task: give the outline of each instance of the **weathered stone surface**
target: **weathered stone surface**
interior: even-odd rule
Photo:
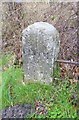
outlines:
[[[48,23],[44,22],[37,22],[33,24],[28,26],[27,28],[23,30],[23,35],[22,39],[23,43],[23,63],[26,79],[27,80],[41,81],[42,82],[48,83],[52,82],[52,78],[51,75],[53,72],[54,61],[57,59],[59,51],[60,42],[59,38],[59,34],[55,27]]]

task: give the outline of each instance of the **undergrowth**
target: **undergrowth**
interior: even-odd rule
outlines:
[[[35,101],[42,101],[45,105],[48,111],[46,115],[41,114],[37,114],[35,113],[29,116],[31,118],[46,118],[44,117],[51,118],[77,118],[77,111],[78,107],[77,105],[78,101],[77,96],[77,86],[74,82],[74,84],[69,84],[71,83],[67,80],[69,79],[61,80],[56,79],[54,83],[54,80],[53,83],[48,85],[38,82],[34,82],[23,84],[23,70],[22,68],[18,66],[13,65],[11,66],[10,66],[3,70],[2,77],[2,83],[0,87],[0,95],[2,92],[2,107],[0,104],[0,109],[4,109],[4,108],[18,104],[31,103],[34,107]],[[6,60],[7,58],[7,62],[11,59],[8,57],[6,58],[5,55],[3,59],[2,58],[3,67],[5,68],[5,63],[6,65],[5,58]],[[59,77],[60,74],[55,69],[55,77]],[[58,71],[58,68],[57,69]]]

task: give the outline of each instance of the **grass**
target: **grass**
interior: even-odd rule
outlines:
[[[29,116],[30,118],[34,117],[35,118],[45,118],[43,117],[52,118],[77,118],[77,108],[78,106],[76,105],[78,101],[77,99],[77,86],[74,82],[74,84],[69,84],[71,83],[67,80],[69,79],[62,80],[64,81],[60,80],[55,80],[55,82],[53,82],[53,86],[51,83],[50,85],[39,83],[41,82],[35,82],[27,83],[24,85],[22,81],[23,79],[23,71],[21,67],[16,66],[12,65],[7,67],[5,67],[6,65],[5,59],[6,59],[8,64],[9,64],[9,59],[11,62],[10,55],[9,56],[9,58],[7,55],[3,57],[2,62],[4,68],[5,68],[3,72],[2,75],[2,84],[0,86],[0,93],[1,95],[2,93],[2,99],[0,95],[0,100],[2,100],[2,106],[0,103],[0,109],[3,109],[9,106],[12,106],[18,104],[31,103],[34,107],[35,101],[42,101],[45,105],[48,111],[47,115],[39,114],[38,116],[35,112],[34,114]],[[57,70],[56,69],[54,74],[56,78],[57,76],[58,78],[59,79],[59,75],[58,71],[58,67]],[[76,97],[71,98],[73,97],[71,96],[76,96]],[[1,73],[0,75],[1,77]]]

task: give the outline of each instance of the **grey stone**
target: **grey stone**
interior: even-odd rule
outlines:
[[[25,79],[30,81],[31,80],[36,81],[40,81],[45,83],[49,83],[52,82],[52,77],[50,76],[54,73],[53,72],[54,63],[58,56],[60,43],[59,34],[55,27],[50,24],[46,22],[37,22],[33,24],[28,26],[25,30],[24,28],[22,35],[23,34],[22,38],[23,46],[23,65],[25,73]]]
[[[35,112],[35,108],[30,104],[25,104],[21,105],[17,105],[9,107],[3,110],[2,111],[2,117],[0,117],[4,119],[5,118],[19,118],[17,119],[21,118],[25,118],[29,116],[29,115],[34,113]]]

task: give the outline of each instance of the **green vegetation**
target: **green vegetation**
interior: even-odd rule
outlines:
[[[61,82],[57,85],[55,84],[51,87],[50,94],[51,92],[50,97],[50,99],[45,101],[44,101],[47,108],[48,112],[47,116],[42,114],[43,115],[39,115],[35,114],[31,117],[41,118],[43,117],[52,118],[76,118],[77,116],[77,110],[76,112],[77,108],[76,110],[75,105],[78,101],[77,98],[73,99],[72,100],[72,95],[73,97],[76,93],[77,96],[76,85],[72,85],[72,87],[69,82],[67,80],[65,81],[61,81],[63,82],[59,81]]]
[[[38,82],[34,83],[34,82],[23,84],[23,72],[22,68],[18,66],[13,65],[8,67],[3,71],[2,76],[2,84],[0,86],[0,95],[2,92],[2,107],[0,103],[0,109],[6,108],[6,107],[18,104],[30,103],[34,105],[33,106],[35,105],[35,101],[40,101],[46,106],[47,110],[48,111],[46,115],[40,114],[42,115],[38,114],[34,113],[35,114],[28,116],[31,118],[46,118],[44,117],[51,118],[77,118],[77,101],[78,103],[77,96],[77,87],[76,83],[72,84],[67,80],[69,79],[61,80],[56,79],[56,81],[49,85],[43,84]],[[9,60],[11,60],[10,58],[6,56],[7,57],[3,57],[3,67],[5,68],[5,63],[6,65],[5,59],[7,59],[7,63],[9,64]],[[57,72],[54,73],[55,77],[59,77],[59,74],[58,69],[57,67]],[[1,99],[1,94],[0,96],[0,101]],[[75,96],[77,97],[72,97]]]

